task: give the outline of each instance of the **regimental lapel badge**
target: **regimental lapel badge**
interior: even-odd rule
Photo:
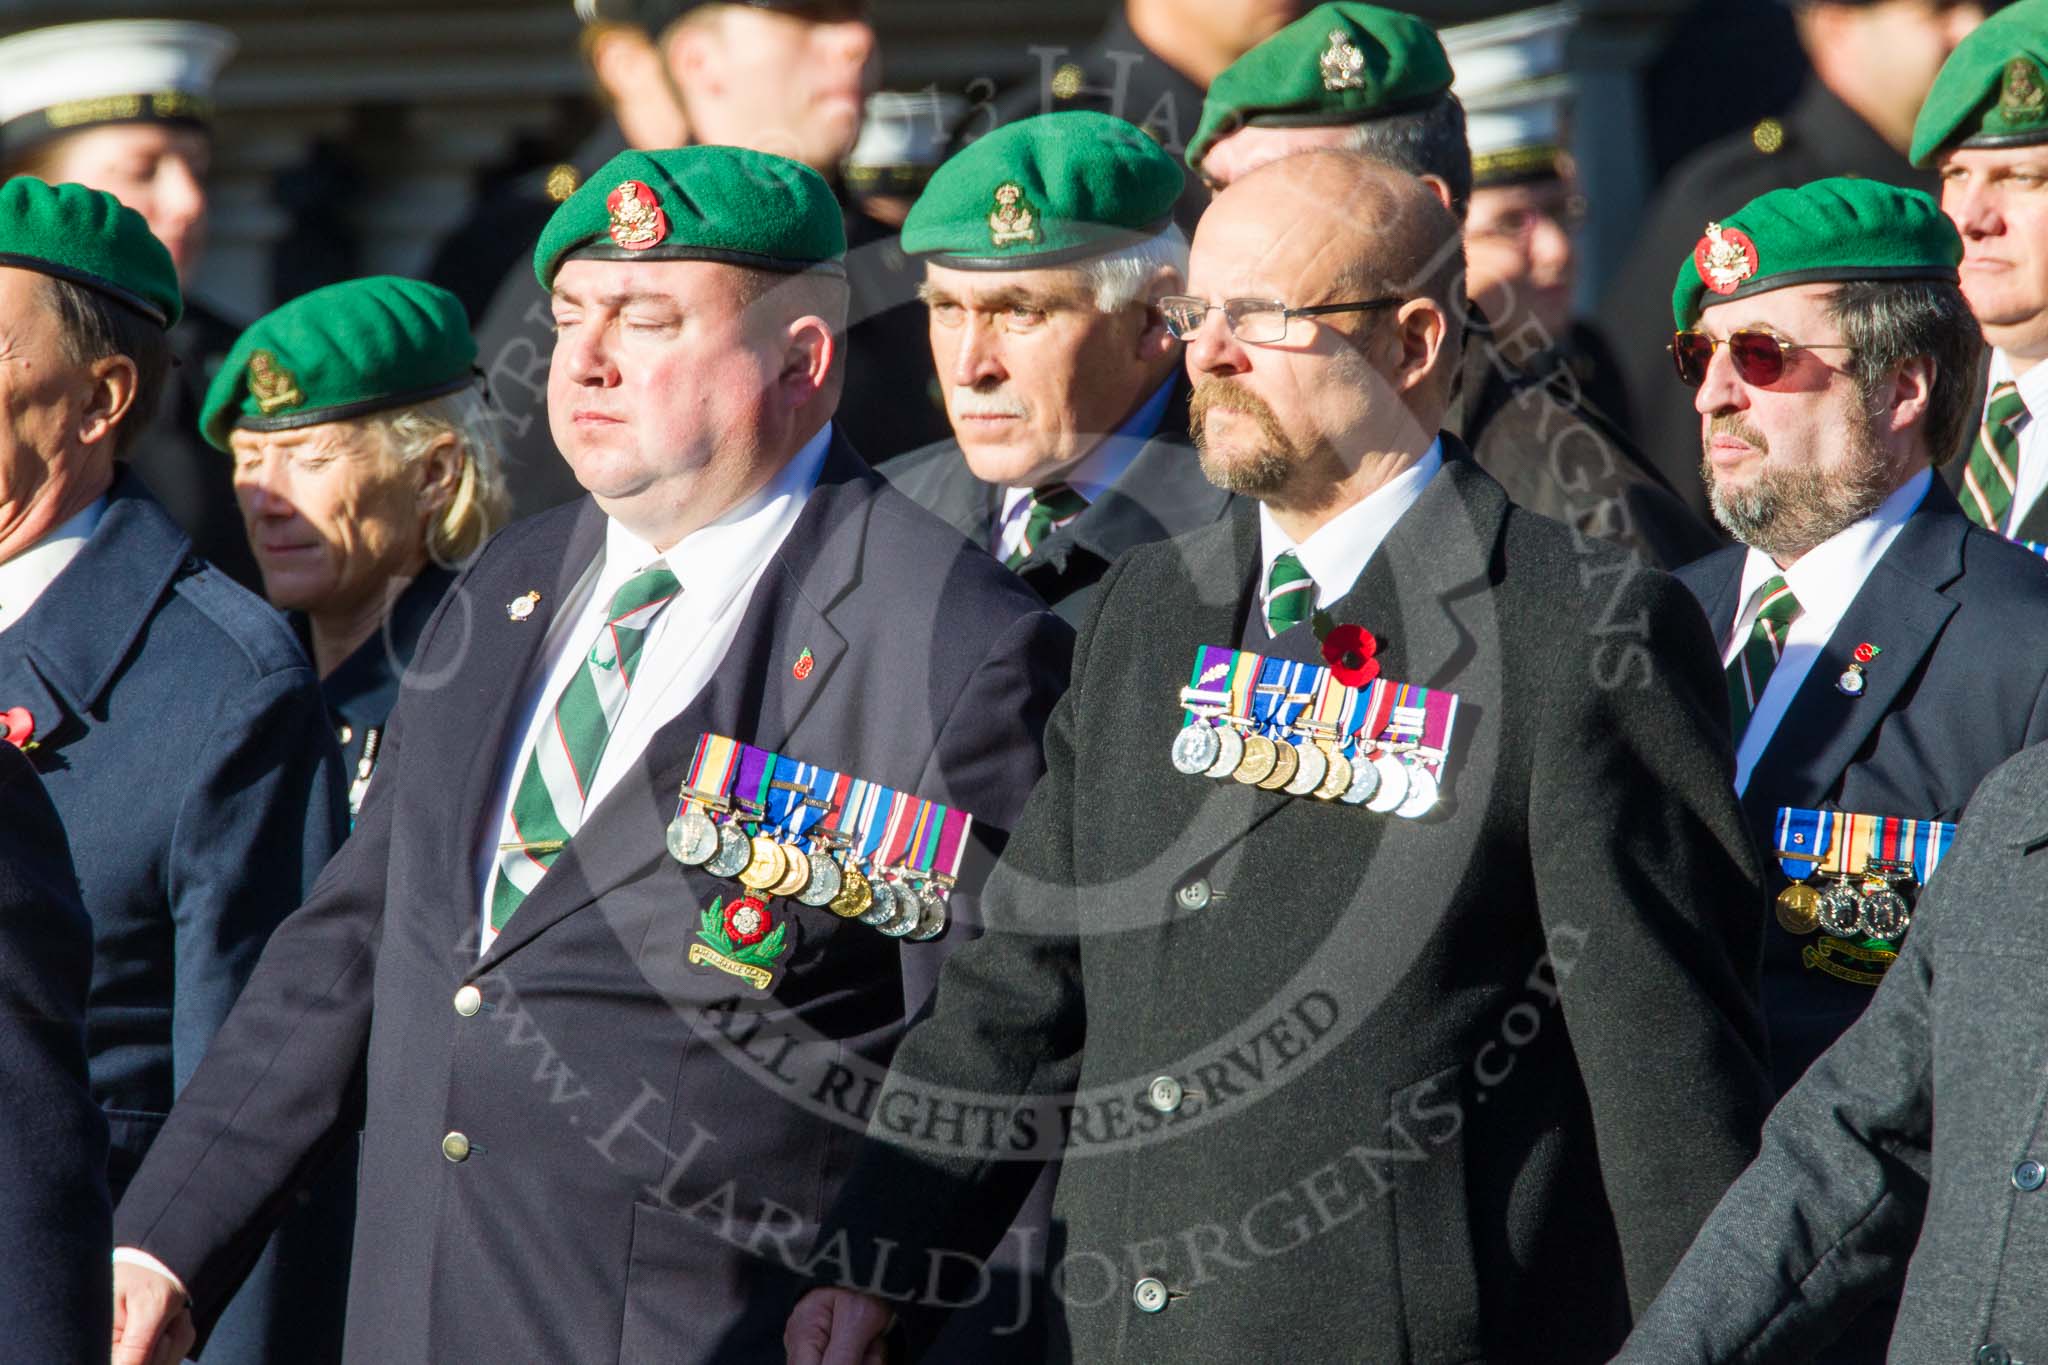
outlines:
[[[2048,91],[2043,85],[2032,62],[2023,55],[2010,60],[2003,69],[1998,110],[2008,122],[2023,123],[2038,122],[2048,108]]]
[[[642,251],[657,245],[668,236],[668,223],[654,193],[642,182],[629,180],[620,183],[606,199],[609,216],[609,235],[615,244],[628,251]]]
[[[809,679],[815,667],[815,660],[810,650],[805,646],[792,667],[792,677],[799,682]]]
[[[1846,696],[1859,697],[1866,691],[1867,681],[1864,674],[1864,665],[1869,664],[1882,652],[1881,647],[1865,642],[1858,645],[1853,652],[1853,660],[1838,678],[1836,684],[1837,690]]]
[[[1347,32],[1341,28],[1330,30],[1329,46],[1319,57],[1318,62],[1323,86],[1327,91],[1360,90],[1365,88],[1364,72],[1365,62],[1364,53],[1350,41]]]
[[[995,188],[993,209],[988,218],[991,244],[997,247],[1037,243],[1040,236],[1035,208],[1025,195],[1022,187],[1014,182],[1006,182]]]
[[[525,594],[514,599],[506,605],[507,618],[515,622],[522,622],[531,617],[541,599],[541,594],[536,590],[530,590]]]
[[[1717,222],[1709,222],[1695,249],[1694,258],[1697,271],[1706,287],[1717,294],[1731,294],[1744,282],[1756,274],[1759,267],[1758,251],[1752,239],[1740,229],[1728,228]]]
[[[303,402],[303,395],[293,374],[282,366],[271,352],[259,348],[251,354],[248,364],[248,386],[262,413],[268,414]]]

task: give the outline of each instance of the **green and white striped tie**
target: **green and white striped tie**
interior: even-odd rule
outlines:
[[[613,594],[598,638],[564,688],[526,760],[502,834],[490,907],[491,929],[500,931],[580,826],[588,794],[613,728],[629,697],[649,628],[679,591],[678,581],[666,567],[653,567],[634,575]]]
[[[1962,504],[1967,515],[1983,527],[2003,534],[2006,517],[2016,495],[2020,432],[2030,414],[2013,381],[2001,381],[1992,387],[1980,423],[1979,430],[1965,469]]]
[[[1309,618],[1314,609],[1316,596],[1315,583],[1292,549],[1277,556],[1269,573],[1263,597],[1263,610],[1269,635],[1275,636]]]
[[[1782,654],[1790,625],[1803,611],[1782,575],[1773,575],[1759,587],[1761,598],[1747,643],[1726,670],[1733,736],[1739,746],[1756,705]]]

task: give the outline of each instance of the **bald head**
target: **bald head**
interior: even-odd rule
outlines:
[[[1196,387],[1191,416],[1204,443],[1205,467],[1214,480],[1311,524],[1371,492],[1420,457],[1437,435],[1456,373],[1462,297],[1462,254],[1458,223],[1428,186],[1405,172],[1356,153],[1312,150],[1271,163],[1238,180],[1216,197],[1200,221],[1190,255],[1190,293],[1210,305],[1233,299],[1272,299],[1293,310],[1335,307],[1336,311],[1289,318],[1279,338],[1248,341],[1208,319],[1190,339],[1186,360]]]

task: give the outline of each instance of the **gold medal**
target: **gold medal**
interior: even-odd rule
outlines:
[[[1246,736],[1244,742],[1245,754],[1231,777],[1243,785],[1256,785],[1272,774],[1278,762],[1277,748],[1273,741],[1263,736],[1254,734]]]
[[[1325,748],[1328,758],[1328,773],[1312,794],[1315,799],[1327,801],[1335,799],[1349,789],[1353,779],[1353,769],[1350,761],[1336,746],[1332,745]]]
[[[787,870],[788,861],[782,846],[767,835],[755,835],[750,842],[751,858],[747,867],[740,872],[738,880],[752,890],[767,891],[782,880]]]
[[[839,917],[853,919],[865,914],[871,906],[873,896],[868,880],[858,869],[850,864],[843,867],[840,891],[829,904],[830,911]]]
[[[787,869],[784,876],[768,889],[772,896],[793,897],[810,886],[811,878],[810,859],[804,851],[794,846],[781,846]]]
[[[1780,925],[1790,933],[1801,935],[1814,933],[1819,925],[1817,913],[1820,899],[1819,892],[1802,881],[1790,885],[1778,895],[1775,905],[1776,916]]]
[[[1299,756],[1293,744],[1283,740],[1274,742],[1276,762],[1273,771],[1266,777],[1255,784],[1263,790],[1279,790],[1285,787],[1295,776],[1299,768]]]

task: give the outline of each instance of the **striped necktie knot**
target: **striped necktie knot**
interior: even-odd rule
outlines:
[[[1032,491],[1020,543],[1005,561],[1006,567],[1015,569],[1025,562],[1050,534],[1075,520],[1089,505],[1087,499],[1064,483],[1055,483]]]
[[[1292,549],[1278,554],[1269,572],[1263,595],[1263,609],[1269,635],[1276,636],[1307,619],[1314,609],[1316,594],[1315,582]]]
[[[1758,607],[1750,631],[1749,638],[1726,671],[1734,738],[1739,743],[1771,674],[1781,657],[1790,626],[1804,611],[1782,575],[1773,575],[1760,586]]]
[[[2000,380],[1991,389],[1964,474],[1962,502],[1969,517],[1983,527],[2002,533],[2017,489],[2020,432],[2031,416],[2014,381]]]

